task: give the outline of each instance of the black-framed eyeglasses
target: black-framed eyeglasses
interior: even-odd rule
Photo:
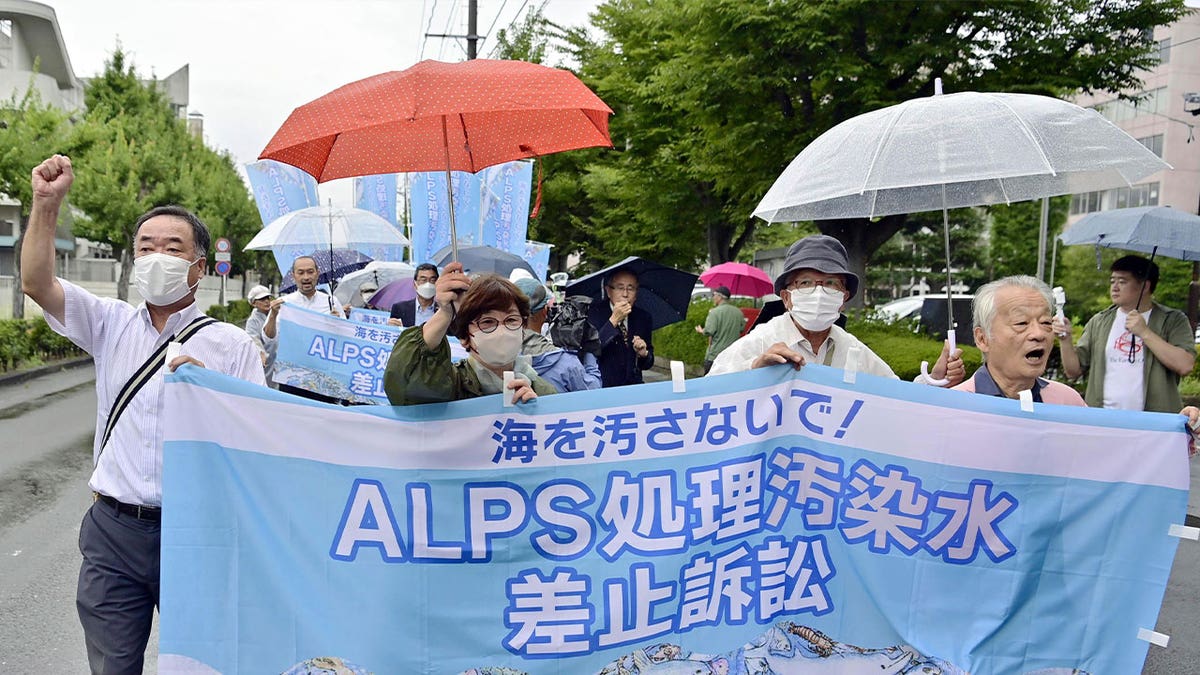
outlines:
[[[477,327],[482,333],[489,334],[494,332],[502,323],[507,330],[514,331],[521,329],[524,326],[525,318],[519,315],[513,314],[505,317],[502,321],[490,316],[484,316],[470,323]]]

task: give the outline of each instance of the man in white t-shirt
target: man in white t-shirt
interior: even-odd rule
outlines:
[[[1119,409],[1164,412],[1178,412],[1183,405],[1179,392],[1179,379],[1192,371],[1195,361],[1194,335],[1185,314],[1154,302],[1153,296],[1159,277],[1158,265],[1140,256],[1129,255],[1116,260],[1111,267],[1110,294],[1113,305],[1088,320],[1078,344],[1073,344],[1070,322],[1064,319],[1055,319],[1054,332],[1059,335],[1064,373],[1072,379],[1087,374],[1089,378],[1085,398],[1089,406]]]

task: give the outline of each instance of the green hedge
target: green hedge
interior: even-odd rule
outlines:
[[[14,319],[0,320],[0,372],[28,368],[52,361],[83,355],[82,351],[68,340],[51,330],[43,318],[19,320]]]
[[[244,299],[238,299],[227,303],[226,305],[212,305],[206,312],[210,317],[236,325],[243,328],[253,309],[249,302]]]
[[[702,367],[707,346],[707,338],[695,331],[695,325],[703,325],[708,312],[714,304],[708,300],[701,300],[691,303],[685,320],[656,330],[652,337],[655,356],[670,360],[679,360],[690,366]]]

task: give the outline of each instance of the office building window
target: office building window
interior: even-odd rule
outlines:
[[[1158,50],[1158,59],[1160,64],[1165,64],[1169,63],[1170,59],[1171,40],[1169,37],[1157,42]]]
[[[1124,122],[1146,114],[1161,114],[1166,113],[1168,104],[1166,100],[1166,87],[1162,87],[1137,94],[1138,98],[1137,102],[1116,99],[1095,105],[1093,108],[1111,122],[1118,123]]]
[[[1111,191],[1110,203],[1112,208],[1132,208],[1150,206],[1157,206],[1159,201],[1159,183],[1155,182],[1135,185],[1127,188],[1118,188]]]
[[[1143,145],[1157,156],[1162,158],[1163,146],[1163,133],[1137,139]]]
[[[1073,195],[1070,207],[1070,212],[1072,215],[1089,213],[1101,210],[1103,201],[1104,191],[1095,191]]]

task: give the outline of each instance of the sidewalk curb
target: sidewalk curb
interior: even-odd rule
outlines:
[[[91,364],[92,356],[80,356],[29,369],[4,374],[0,374],[0,387],[22,383],[35,378],[52,373],[59,372]]]

